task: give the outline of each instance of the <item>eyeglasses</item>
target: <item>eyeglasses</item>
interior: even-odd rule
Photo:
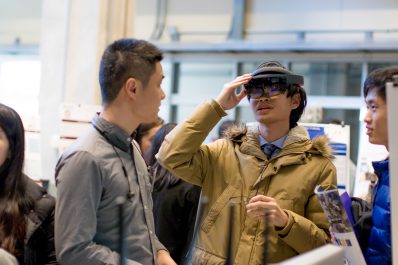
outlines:
[[[303,83],[303,77],[297,75],[275,74],[267,74],[263,75],[254,76],[252,80],[248,83],[244,85],[248,98],[258,99],[264,97],[270,98],[285,93],[288,89],[290,85],[294,84],[298,85]]]
[[[265,84],[262,82],[258,82],[260,83],[254,84],[248,88],[246,88],[246,91],[248,98],[257,99],[264,97],[270,98],[282,94],[287,90],[287,86],[286,85],[277,83],[273,84]]]

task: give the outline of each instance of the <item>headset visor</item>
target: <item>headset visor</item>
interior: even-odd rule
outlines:
[[[299,85],[303,84],[303,77],[298,75],[280,74],[265,74],[263,75],[252,76],[253,78],[248,84],[244,85],[248,98],[257,99],[263,97],[267,97],[269,98],[286,92],[290,85],[294,84],[295,85]]]

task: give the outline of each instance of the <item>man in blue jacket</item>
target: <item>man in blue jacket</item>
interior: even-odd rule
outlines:
[[[378,182],[374,190],[373,198],[372,202],[373,206],[372,211],[372,223],[369,235],[360,234],[360,241],[366,240],[364,249],[364,255],[368,265],[384,265],[391,264],[391,231],[390,208],[389,162],[389,156],[385,160],[381,161],[373,162],[374,171],[378,178]],[[393,76],[398,74],[398,67],[389,67],[377,69],[370,73],[364,83],[363,90],[367,107],[367,112],[364,121],[366,125],[366,133],[369,138],[369,142],[373,144],[384,145],[388,149],[387,113],[386,94],[386,90],[385,86],[386,82],[392,81]]]

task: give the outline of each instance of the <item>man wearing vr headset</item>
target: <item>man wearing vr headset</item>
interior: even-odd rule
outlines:
[[[208,198],[208,203],[203,204],[199,212],[203,213],[198,228],[198,233],[193,252],[192,264],[225,264],[229,252],[234,264],[261,264],[278,262],[315,248],[329,242],[328,223],[315,195],[314,190],[316,185],[336,185],[336,170],[331,161],[332,154],[326,138],[317,138],[311,141],[305,128],[297,125],[306,105],[306,94],[303,88],[303,76],[293,74],[277,62],[268,62],[261,65],[251,74],[245,74],[226,84],[216,100],[201,104],[188,119],[173,130],[165,139],[158,155],[159,162],[174,174],[187,181],[202,187],[202,196]],[[245,126],[232,128],[226,133],[227,137],[208,144],[202,144],[207,135],[222,117],[227,115],[225,111],[234,108],[246,95],[249,101],[257,123]],[[232,251],[227,250],[231,239]],[[243,84],[244,90],[236,92]],[[233,206],[231,215],[229,205]],[[229,221],[232,215],[233,222]]]

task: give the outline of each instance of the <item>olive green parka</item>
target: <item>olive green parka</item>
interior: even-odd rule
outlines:
[[[227,134],[227,139],[221,139],[208,144],[203,144],[210,131],[226,113],[216,101],[202,103],[187,120],[178,126],[166,137],[157,157],[160,163],[173,174],[189,182],[202,187],[202,198],[206,197],[207,201],[199,211],[202,215],[192,256],[192,264],[225,264],[227,256],[230,237],[232,233],[234,265],[262,264],[264,255],[266,221],[253,219],[247,216],[245,207],[249,199],[258,194],[273,197],[288,216],[288,224],[281,229],[268,225],[267,262],[278,262],[318,247],[329,242],[328,223],[314,192],[316,185],[336,185],[336,170],[331,160],[332,153],[325,136],[311,141],[305,128],[298,126],[290,130],[280,152],[269,161],[259,146],[258,123],[249,126],[232,128]],[[232,207],[233,223],[230,219]]]

